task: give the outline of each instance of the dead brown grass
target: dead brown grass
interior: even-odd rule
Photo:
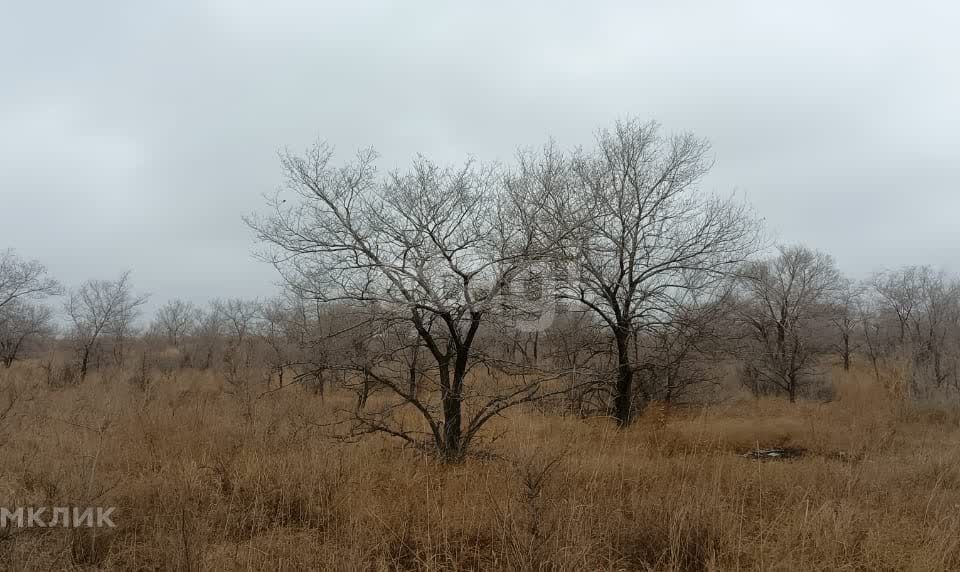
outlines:
[[[94,376],[81,386],[52,390],[42,385],[35,370],[24,365],[0,374],[0,387],[16,387],[21,397],[0,427],[0,506],[116,506],[117,529],[17,529],[0,531],[0,559],[9,569],[346,570],[842,570],[960,570],[960,414],[955,407],[913,407],[871,382],[868,373],[836,374],[837,397],[832,402],[791,404],[775,399],[749,400],[701,409],[669,410],[655,406],[634,426],[618,433],[606,419],[583,420],[526,409],[495,421],[487,433],[504,435],[489,446],[492,455],[449,467],[381,438],[347,444],[323,438],[317,425],[340,396],[317,397],[293,387],[256,400],[253,406],[223,392],[217,378],[193,372],[174,372],[142,392],[121,373]],[[798,460],[759,462],[739,455],[757,446],[802,446],[806,454]]]

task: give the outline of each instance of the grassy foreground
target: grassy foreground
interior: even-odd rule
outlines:
[[[49,390],[32,367],[21,365],[0,373],[0,390],[16,388],[19,398],[0,423],[0,506],[116,506],[114,529],[28,528],[0,530],[0,560],[7,569],[346,570],[842,570],[960,570],[960,408],[909,405],[874,384],[868,373],[834,374],[836,398],[829,403],[789,404],[779,399],[746,399],[707,408],[670,410],[655,405],[630,429],[618,432],[607,419],[584,420],[530,408],[491,422],[485,454],[450,468],[380,437],[349,444],[323,437],[324,413],[349,395],[328,394],[325,400],[293,386],[249,402],[226,393],[213,375],[178,371],[155,381],[145,392],[127,381],[129,372],[100,373],[77,387]],[[784,445],[805,449],[800,459],[758,462],[740,455],[751,448]],[[0,413],[10,396],[0,391]]]

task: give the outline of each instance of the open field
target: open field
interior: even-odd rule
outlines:
[[[495,3],[411,2],[53,2],[5,2],[0,13],[0,104],[0,571],[203,571],[960,571],[960,144],[960,75],[959,3],[686,2]]]
[[[250,409],[225,391],[215,376],[183,369],[159,378],[144,391],[127,381],[131,372],[100,371],[78,386],[55,390],[43,386],[38,370],[26,363],[0,373],[1,388],[16,388],[18,398],[0,424],[0,506],[115,506],[116,528],[10,528],[0,531],[0,559],[7,569],[341,569],[454,570],[494,568],[524,570],[947,570],[960,565],[960,409],[908,404],[876,386],[866,371],[832,374],[837,396],[829,403],[746,399],[706,408],[668,410],[654,404],[633,426],[620,431],[607,419],[583,419],[528,407],[516,409],[489,425],[483,454],[448,467],[378,436],[349,444],[323,436],[324,413],[349,395],[329,392],[325,400],[295,386],[258,398]],[[758,462],[740,455],[754,447],[787,446],[805,449],[800,458]]]

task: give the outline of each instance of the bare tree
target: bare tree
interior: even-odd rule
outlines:
[[[226,329],[223,317],[214,304],[210,304],[208,309],[197,308],[193,322],[194,326],[190,331],[193,350],[196,354],[190,361],[204,370],[212,368],[222,345],[222,338]]]
[[[148,296],[134,294],[129,271],[125,271],[117,280],[90,280],[69,293],[65,306],[65,311],[71,323],[73,337],[76,343],[80,362],[80,380],[84,379],[88,372],[90,359],[103,335],[120,335],[129,330],[137,316],[138,308],[147,302]]]
[[[639,388],[645,400],[656,399],[671,404],[688,396],[692,391],[718,382],[718,375],[713,365],[720,357],[724,348],[723,337],[728,334],[733,306],[730,299],[733,283],[724,282],[711,289],[691,288],[686,289],[686,295],[678,298],[677,308],[670,322],[634,337],[634,343],[638,354],[634,362],[641,365],[641,375]]]
[[[872,284],[874,291],[895,314],[899,325],[899,342],[902,344],[906,342],[911,318],[920,296],[921,280],[919,267],[912,266],[893,272],[883,272],[873,277]]]
[[[707,289],[728,278],[750,254],[757,235],[757,224],[742,205],[732,200],[711,197],[699,191],[699,183],[711,167],[708,143],[688,133],[666,137],[655,122],[643,123],[630,119],[598,133],[596,149],[576,151],[570,159],[566,187],[570,213],[591,213],[586,221],[572,220],[560,227],[573,230],[571,238],[563,242],[569,272],[560,292],[563,297],[576,300],[591,310],[609,330],[615,347],[617,367],[613,388],[612,415],[622,427],[631,421],[634,411],[634,377],[639,365],[632,360],[631,338],[673,323],[681,309],[680,298],[692,288]]]
[[[0,251],[0,363],[9,368],[17,358],[24,344],[31,338],[50,331],[51,325],[51,311],[47,307],[29,302],[29,300],[60,294],[62,289],[58,282],[47,275],[47,270],[39,261],[31,261],[20,259],[12,249]]]
[[[352,308],[361,319],[330,337],[363,330],[348,368],[365,391],[371,381],[397,397],[373,408],[358,407],[351,415],[355,433],[384,432],[419,446],[426,440],[447,460],[460,460],[484,423],[502,410],[535,397],[542,385],[531,377],[507,376],[500,383],[470,385],[469,372],[482,358],[473,344],[482,325],[498,319],[500,293],[533,260],[543,256],[548,249],[536,227],[549,203],[544,189],[513,180],[499,169],[468,162],[460,168],[443,168],[420,157],[408,172],[395,172],[384,178],[377,176],[374,151],[361,151],[356,160],[338,168],[331,165],[332,150],[320,143],[303,155],[284,154],[281,161],[288,181],[285,190],[270,200],[271,216],[247,219],[262,241],[273,247],[267,255],[299,297]],[[409,362],[398,357],[412,351],[413,339],[430,355],[430,367],[418,364],[429,390],[412,394],[409,382]],[[415,410],[425,425],[421,429],[405,421],[399,410]],[[389,336],[391,329],[409,334]]]
[[[286,349],[291,355],[284,365],[292,369],[295,381],[299,382],[317,395],[323,396],[329,379],[326,374],[335,367],[337,348],[328,342],[331,328],[343,326],[334,306],[293,294],[286,301],[286,334],[292,347]]]
[[[34,338],[50,334],[53,330],[51,309],[44,305],[31,303],[20,300],[14,300],[0,308],[0,363],[9,368],[18,357],[25,344]]]
[[[951,278],[942,271],[936,271],[924,266],[920,272],[920,299],[919,312],[915,312],[912,321],[912,329],[914,363],[919,373],[927,372],[927,377],[937,389],[942,389],[951,379],[957,386],[958,364],[956,351],[951,352],[951,345],[956,349],[956,343],[950,345],[951,335],[956,342],[956,334],[960,325],[960,281]]]
[[[874,373],[874,377],[879,385],[883,380],[881,373],[881,359],[883,359],[880,336],[880,326],[877,319],[878,313],[874,307],[874,300],[865,294],[859,301],[858,310],[858,319],[863,337],[864,345]]]
[[[791,402],[795,402],[810,374],[816,371],[816,359],[830,347],[823,342],[822,327],[831,314],[829,304],[840,283],[840,276],[831,256],[800,246],[779,247],[779,255],[773,259],[748,264],[744,270],[741,282],[745,299],[740,313],[753,344],[741,349],[748,362],[749,369],[761,384],[768,384],[787,393]]]
[[[932,389],[938,390],[951,386],[960,387],[960,357],[957,355],[960,345],[960,281],[926,266],[907,266],[896,270],[886,271],[875,276],[871,282],[876,298],[876,315],[874,319],[875,339],[884,346],[887,353],[895,353],[899,350],[901,358],[907,360],[911,367],[908,386],[915,396],[922,396]],[[884,325],[895,322],[896,333],[883,337]]]
[[[47,269],[37,261],[26,261],[18,257],[12,249],[0,251],[0,308],[20,299],[41,297],[60,294],[61,290],[59,283],[47,275]]]
[[[294,311],[289,306],[287,300],[278,297],[262,302],[259,312],[263,322],[262,331],[262,337],[269,349],[267,359],[271,373],[276,373],[279,387],[284,386],[284,375],[287,367],[296,361],[293,350],[297,347],[296,327],[294,323]]]
[[[615,369],[615,361],[611,359],[609,336],[590,311],[578,305],[573,308],[564,306],[549,329],[545,331],[544,347],[543,353],[554,369],[566,372],[569,382],[569,390],[565,396],[569,410],[580,416],[606,415],[609,409],[610,386],[607,373]]]
[[[256,300],[229,299],[225,300],[217,300],[213,302],[213,310],[218,314],[226,332],[237,346],[242,345],[247,338],[256,328],[261,317],[260,312],[260,303]]]
[[[151,329],[164,336],[169,344],[179,348],[184,336],[188,334],[194,327],[197,316],[197,308],[193,303],[175,299],[168,302],[158,310]]]
[[[260,303],[256,300],[229,299],[213,301],[212,307],[222,325],[226,341],[221,372],[228,387],[228,392],[239,398],[244,407],[245,414],[248,420],[252,414],[256,391],[251,374],[262,360],[259,351],[260,347],[258,336],[262,324]],[[268,387],[270,382],[270,372],[268,371],[264,380]]]
[[[840,357],[845,371],[849,371],[853,354],[858,347],[857,334],[862,321],[860,314],[862,306],[861,300],[863,293],[863,286],[846,277],[841,277],[837,285],[830,315],[830,321],[837,335],[837,341],[834,345],[834,350]]]
[[[957,379],[957,355],[951,355],[949,340],[955,334],[960,323],[960,282],[947,276],[943,271],[937,271],[927,266],[904,268],[901,273],[910,275],[915,289],[910,297],[913,310],[907,320],[909,332],[908,337],[913,373],[914,390],[917,394],[922,393],[924,382],[940,390],[950,378]]]

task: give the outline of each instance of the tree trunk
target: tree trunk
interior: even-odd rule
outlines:
[[[672,403],[673,391],[672,376],[670,372],[670,368],[668,366],[665,377],[666,381],[666,392],[664,398],[665,403],[669,405]]]
[[[618,357],[618,363],[613,410],[613,415],[619,427],[624,427],[629,425],[632,419],[632,397],[633,371],[629,357],[629,329],[622,328],[615,333]]]
[[[91,348],[89,347],[84,348],[81,362],[80,375],[80,381],[84,380],[88,372],[89,360]]]
[[[362,387],[358,397],[358,404],[357,406],[359,410],[362,410],[365,406],[369,396],[370,388],[370,382],[367,368],[363,367],[363,374]]]
[[[850,338],[848,333],[843,334],[843,341],[844,345],[843,350],[843,363],[844,371],[849,371],[850,367],[851,354],[850,349]]]
[[[117,336],[117,339],[114,348],[114,361],[118,368],[123,368],[125,364],[124,347],[125,340],[123,335]]]
[[[874,371],[877,383],[881,383],[881,376],[879,368],[878,358],[874,343],[871,337],[868,324],[865,318],[862,321],[863,331],[869,354]]]
[[[538,366],[539,362],[539,330],[533,334],[533,364]]]
[[[786,328],[782,321],[776,324],[777,333],[776,344],[776,349],[781,369],[786,363]]]
[[[4,356],[2,361],[5,368],[9,369],[16,360],[25,339],[26,339],[26,335],[25,335],[18,338],[15,343],[6,344]]]
[[[420,349],[419,337],[413,348],[411,359],[409,363],[408,376],[408,392],[410,397],[415,399],[418,391],[418,365]]]
[[[319,395],[323,399],[325,391],[324,369],[319,369],[315,374],[314,384],[313,391],[315,395]]]
[[[443,442],[441,446],[441,453],[445,461],[452,462],[459,460],[461,455],[462,419],[462,396],[461,392],[463,380],[462,375],[456,367],[452,381],[448,363],[441,363],[440,368],[441,398],[444,417],[443,434]]]
[[[201,369],[204,370],[208,370],[212,366],[213,354],[213,349],[212,345],[208,347],[205,357],[205,360]]]
[[[946,376],[943,373],[942,361],[941,354],[939,348],[933,349],[934,371],[935,380],[937,388],[940,388]]]
[[[444,421],[444,449],[443,453],[445,458],[450,461],[458,460],[461,452],[461,424],[462,420],[461,405],[461,399],[449,391],[443,399]]]

